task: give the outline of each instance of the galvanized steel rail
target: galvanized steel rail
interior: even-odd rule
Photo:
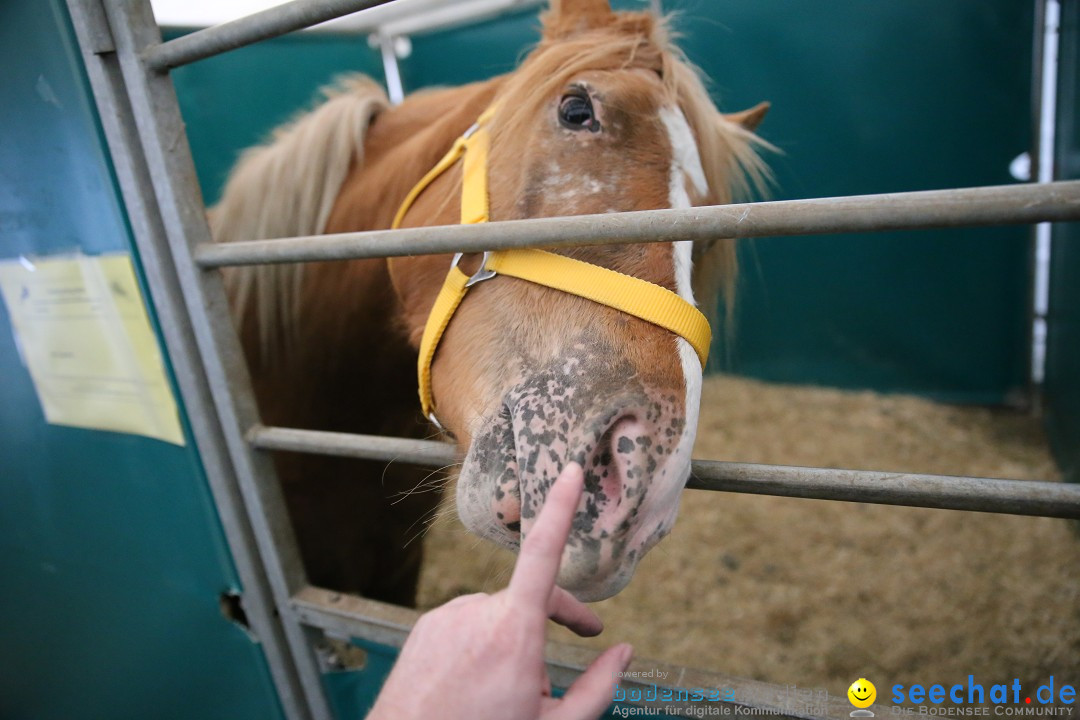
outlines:
[[[305,28],[355,12],[384,4],[391,0],[295,0],[239,19],[204,29],[148,48],[142,56],[150,70],[162,72],[260,41]]]
[[[236,265],[486,251],[496,249],[657,242],[880,231],[1067,221],[1080,220],[1080,180],[1045,183],[741,204],[497,222],[481,224],[411,228],[199,245],[195,250],[196,263],[205,268]]]
[[[785,466],[703,460],[694,460],[692,468],[692,477],[686,487],[691,488],[828,500],[1021,515],[1080,519],[1080,485],[1051,482],[842,469]]]
[[[687,488],[840,501],[1080,519],[1080,485],[990,478],[785,466],[694,459]],[[313,453],[432,466],[451,466],[460,459],[452,445],[441,442],[274,427],[257,426],[248,433],[249,439],[257,449]]]

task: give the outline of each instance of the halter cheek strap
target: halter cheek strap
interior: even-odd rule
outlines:
[[[463,187],[461,205],[461,224],[473,224],[487,222],[489,215],[486,169],[490,138],[486,125],[498,106],[492,105],[483,112],[469,129],[453,143],[450,149],[439,161],[409,192],[394,217],[391,228],[399,228],[405,216],[421,193],[437,178],[464,156],[463,169]]]
[[[674,292],[650,282],[595,265],[546,251],[533,249],[512,249],[486,252],[480,269],[471,278],[458,268],[462,254],[456,255],[429,315],[421,341],[418,362],[418,380],[421,405],[424,415],[436,423],[431,385],[431,368],[439,342],[469,288],[479,282],[501,275],[507,275],[591,300],[634,316],[668,330],[687,340],[694,349],[704,369],[711,344],[711,330],[707,319],[697,308]],[[463,185],[461,201],[461,224],[488,222],[487,160],[490,139],[486,124],[496,110],[494,105],[486,110],[466,133],[456,141],[448,152],[409,192],[396,214],[391,228],[397,228],[421,192],[452,165],[463,158]]]

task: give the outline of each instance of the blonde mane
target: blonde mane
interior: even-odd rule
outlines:
[[[363,163],[364,139],[373,117],[390,105],[382,88],[366,76],[354,75],[342,78],[321,91],[326,100],[317,108],[274,130],[267,143],[246,150],[229,175],[219,203],[208,212],[211,229],[215,242],[322,234],[350,166]],[[225,271],[225,282],[238,322],[253,312],[263,362],[287,352],[298,323],[304,264],[232,267]]]
[[[671,101],[681,109],[694,133],[710,193],[702,200],[707,204],[725,204],[764,194],[772,177],[758,151],[776,149],[751,131],[729,120],[717,110],[698,72],[672,42],[668,19],[646,13],[616,12],[601,27],[565,29],[551,13],[544,17],[545,32],[542,41],[502,88],[498,97],[507,98],[493,128],[493,144],[520,134],[541,114],[543,103],[558,93],[574,75],[590,70],[648,69],[659,73]],[[694,246],[694,295],[709,315],[714,316],[718,299],[723,299],[730,329],[736,288],[737,262],[734,240],[720,239]]]

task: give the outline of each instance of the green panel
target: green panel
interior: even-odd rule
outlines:
[[[352,640],[353,644],[363,649],[366,654],[366,662],[361,670],[332,672],[324,674],[324,682],[335,716],[341,720],[364,717],[371,708],[397,657],[398,652],[396,648],[364,640]]]
[[[512,71],[527,51],[539,41],[539,23],[534,10],[505,15],[498,19],[446,32],[434,33],[413,39],[413,50],[409,58],[402,61],[402,77],[407,91],[425,87],[456,85],[489,78]],[[615,4],[629,7],[640,6],[640,3],[624,2]]]
[[[724,110],[740,109],[766,99],[774,104],[760,131],[785,153],[771,160],[777,179],[776,199],[874,193],[1010,183],[1009,161],[1028,148],[1032,3],[1009,0],[894,0],[872,3],[850,0],[813,3],[688,0],[679,4],[687,54],[712,77]],[[742,243],[743,279],[732,364],[734,371],[767,379],[919,393],[957,401],[998,402],[1025,384],[1029,231],[1024,227],[923,232],[763,239]]]
[[[242,150],[265,140],[270,131],[300,111],[314,106],[319,98],[318,88],[328,85],[337,76],[351,72],[361,72],[378,79],[382,79],[382,66],[378,54],[369,47],[364,37],[308,33],[295,33],[246,47],[181,68],[172,73],[204,197],[209,205],[218,198],[228,172]],[[173,29],[163,33],[166,40],[180,36],[187,31]]]
[[[1029,147],[1032,3],[1009,0],[898,0],[795,3],[790,0],[666,0],[689,56],[713,79],[715,95],[725,110],[741,109],[766,98],[775,104],[761,131],[785,153],[770,159],[777,176],[776,199],[1009,183],[1008,162]],[[736,341],[730,351],[713,353],[725,369],[772,380],[914,392],[956,401],[1000,402],[1027,385],[1028,228],[992,228],[933,232],[766,239],[742,243],[743,275]],[[345,69],[361,69],[381,78],[379,60],[362,39],[310,36],[285,38],[183,69],[176,78],[206,196],[213,199],[236,152],[313,99],[314,88]],[[400,63],[406,89],[462,83],[507,71],[538,37],[536,15],[526,12],[471,27],[414,38],[412,55]],[[643,2],[625,0],[616,7],[642,8]]]
[[[1045,392],[1047,426],[1056,458],[1068,480],[1080,483],[1080,222],[1054,226],[1048,333],[1047,374]],[[1080,2],[1063,3],[1061,33],[1056,169],[1059,179],[1080,179],[1080,20]]]
[[[0,602],[0,717],[42,720],[80,718],[201,718],[260,719],[282,717],[261,649],[219,612],[218,594],[238,584],[196,450],[137,436],[46,425],[27,370],[21,363],[6,308],[0,312],[0,575],[4,579]],[[0,258],[78,250],[87,254],[131,250],[132,244],[67,14],[61,1],[0,3],[0,66],[5,69],[0,91]]]

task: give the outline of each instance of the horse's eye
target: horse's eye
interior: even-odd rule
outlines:
[[[596,119],[592,103],[588,95],[582,91],[564,95],[560,102],[558,112],[560,124],[567,129],[576,130],[587,129],[594,132],[599,131],[599,124]]]

